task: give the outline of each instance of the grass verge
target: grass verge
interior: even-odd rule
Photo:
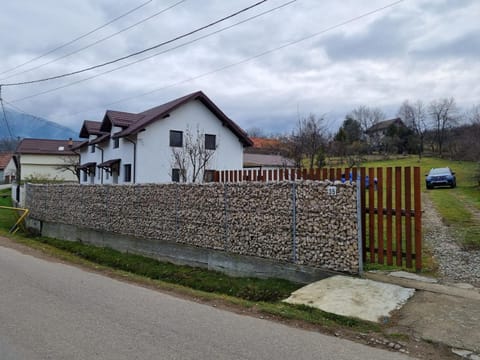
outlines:
[[[376,324],[361,320],[328,313],[308,306],[284,303],[280,301],[302,285],[279,279],[264,279],[237,277],[233,277],[217,272],[199,268],[175,265],[132,254],[125,254],[109,248],[102,248],[80,243],[48,238],[30,238],[19,235],[8,237],[24,245],[41,251],[46,254],[60,259],[105,273],[112,276],[164,291],[169,291],[192,298],[210,302],[219,301],[226,304],[282,319],[302,321],[306,323],[322,326],[326,330],[330,329],[347,328],[354,331],[367,332],[381,332],[381,327]],[[0,235],[6,235],[5,230],[1,230]]]

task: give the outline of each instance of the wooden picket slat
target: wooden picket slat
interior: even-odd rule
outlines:
[[[340,180],[342,175],[342,170],[341,168],[337,168],[336,170],[335,179],[333,180]]]
[[[411,171],[410,167],[404,168],[404,179],[405,183],[404,192],[404,201],[406,213],[405,220],[404,228],[405,234],[405,240],[406,262],[406,267],[412,267],[412,247],[411,210]]]
[[[415,166],[414,171],[414,201],[415,215],[414,220],[415,246],[415,267],[418,272],[422,269],[422,221],[421,223],[422,211],[421,207],[420,168]]]
[[[366,207],[366,198],[365,194],[366,188],[365,180],[366,176],[366,170],[363,166],[361,169],[360,167],[360,174],[361,208],[361,234],[363,254],[363,260],[365,263],[366,259],[366,250],[367,252],[366,245],[366,213],[364,210]]]
[[[392,266],[393,264],[393,258],[392,253],[393,245],[393,241],[392,210],[393,201],[392,200],[392,167],[387,168],[386,191],[386,202],[387,214],[386,219],[387,243],[386,248],[387,246],[387,265]]]
[[[378,263],[384,264],[384,247],[383,210],[383,168],[378,167],[377,170],[377,207],[378,211],[377,216],[377,227],[378,251],[377,256],[378,254]]]
[[[399,216],[395,216],[395,222],[396,238],[395,236],[396,244],[396,265],[401,267],[402,263],[402,218]],[[402,208],[402,191],[401,183],[402,185],[401,171],[401,167],[395,167],[395,206],[396,214],[400,213]]]
[[[369,238],[370,260],[371,263],[375,263],[375,248],[376,250],[375,241],[375,226],[374,228],[375,223],[374,208],[375,208],[374,203],[374,196],[375,194],[373,184],[374,172],[374,168],[369,168],[368,170],[369,181],[368,192],[369,198],[368,202],[369,210]]]

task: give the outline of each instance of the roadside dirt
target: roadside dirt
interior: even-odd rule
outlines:
[[[142,281],[132,279],[119,272],[101,267],[89,266],[85,264],[77,264],[65,261],[51,255],[39,249],[32,248],[4,237],[0,237],[0,246],[12,248],[24,254],[40,258],[47,261],[58,262],[81,268],[87,271],[107,276],[113,279],[130,283],[174,296],[239,314],[277,322],[293,327],[313,331],[317,331],[323,334],[348,339],[355,342],[374,347],[396,352],[402,351],[409,356],[421,359],[459,359],[445,346],[424,341],[416,337],[412,328],[398,325],[400,319],[398,314],[394,314],[390,319],[389,323],[382,325],[382,333],[371,332],[367,333],[358,332],[346,327],[338,326],[330,326],[326,327],[297,320],[292,320],[266,314],[256,307],[246,308],[218,298],[213,300],[197,297],[177,289],[166,289],[146,279]]]

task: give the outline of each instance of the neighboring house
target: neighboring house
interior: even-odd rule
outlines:
[[[246,168],[291,168],[295,167],[295,162],[292,160],[284,157],[280,155],[266,154],[244,153],[243,167]]]
[[[10,183],[14,180],[15,180],[16,171],[16,167],[13,158],[13,153],[0,153],[0,183],[6,183],[6,184]]]
[[[201,151],[208,154],[209,158],[197,181],[202,181],[213,174],[213,170],[228,169],[240,169],[242,165],[243,149],[253,144],[243,130],[223,113],[203,92],[199,91],[174,100],[140,113],[131,113],[107,110],[101,122],[85,121],[80,132],[80,137],[86,140],[74,148],[80,152],[80,183],[85,184],[113,184],[158,183],[186,180],[191,181],[194,166],[189,166],[189,158],[185,151],[189,144],[195,143]]]
[[[79,163],[79,155],[71,149],[81,143],[77,141],[67,140],[31,139],[26,138],[22,140],[18,145],[15,153],[16,161],[18,168],[17,177],[20,181],[29,180],[39,180],[78,181],[76,173],[76,169]]]
[[[373,149],[377,149],[378,150],[384,148],[385,144],[385,139],[388,135],[392,128],[392,127],[396,127],[397,129],[402,128],[407,128],[406,126],[400,118],[391,119],[379,122],[375,124],[365,131],[367,137],[367,141]]]
[[[264,138],[251,138],[253,145],[252,147],[245,149],[243,157],[243,168],[291,168],[295,167],[295,161],[283,156],[282,144],[278,139]]]

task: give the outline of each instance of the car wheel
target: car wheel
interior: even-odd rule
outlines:
[[[432,185],[428,185],[427,183],[426,188],[429,189],[433,189],[433,186]]]
[[[456,182],[454,182],[451,186],[451,188],[455,188],[456,186]]]

